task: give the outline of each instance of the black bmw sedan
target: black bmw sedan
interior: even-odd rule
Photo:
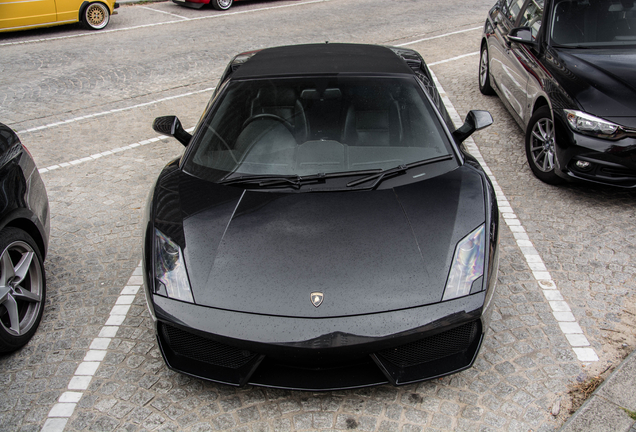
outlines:
[[[528,162],[534,174],[546,183],[557,184],[566,179],[577,179],[628,188],[636,187],[636,30],[636,7],[633,0],[499,0],[489,13],[482,36],[478,86],[483,94],[498,94],[510,113],[526,132],[525,146]]]
[[[32,158],[13,130],[0,123],[0,353],[15,351],[26,344],[35,333],[42,317],[46,293],[46,281],[43,263],[48,247],[50,223],[49,204],[46,189]]]
[[[273,48],[240,54],[230,62],[192,137],[174,116],[156,118],[154,128],[187,146],[183,156],[165,166],[149,196],[143,258],[147,302],[155,324],[159,347],[168,366],[186,374],[236,386],[249,384],[301,390],[346,389],[387,383],[404,384],[461,371],[473,364],[488,324],[497,271],[498,211],[492,186],[479,164],[459,144],[473,132],[493,123],[488,112],[471,110],[463,127],[454,128],[423,60],[415,51],[379,46],[344,44],[317,44]]]

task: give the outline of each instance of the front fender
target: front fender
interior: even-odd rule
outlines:
[[[30,210],[26,208],[17,208],[4,215],[0,220],[0,231],[9,226],[18,228],[28,233],[36,242],[44,260],[47,252],[49,239],[48,236],[48,229],[42,224],[37,216]]]

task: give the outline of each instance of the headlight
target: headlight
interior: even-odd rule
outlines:
[[[449,275],[445,289],[442,301],[450,300],[468,295],[470,293],[473,282],[483,276],[485,251],[485,225],[482,225],[460,241],[456,247]]]
[[[182,254],[180,247],[158,230],[155,228],[155,272],[156,282],[161,284],[165,287],[167,294],[170,298],[194,303]]]
[[[566,109],[564,110],[569,125],[574,130],[581,133],[604,138],[613,138],[619,131],[620,126],[602,119],[580,111]]]

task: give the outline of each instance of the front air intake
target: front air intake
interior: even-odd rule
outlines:
[[[211,340],[166,324],[160,323],[162,335],[167,344],[175,354],[194,360],[216,366],[224,367],[232,369],[238,369],[245,365],[254,359],[258,355],[247,350],[243,350]]]
[[[477,322],[471,322],[447,331],[413,342],[389,349],[384,350],[377,353],[378,356],[399,368],[405,368],[430,362],[459,353],[465,350],[470,346],[477,335],[479,327]]]

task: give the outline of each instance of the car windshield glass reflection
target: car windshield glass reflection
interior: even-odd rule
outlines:
[[[565,0],[559,2],[555,5],[551,32],[552,41],[560,46],[583,47],[588,47],[614,45],[631,45],[636,44],[636,8],[633,0],[599,0],[595,1]]]
[[[535,40],[538,34],[539,30],[541,26],[541,19],[542,19],[544,3],[543,0],[534,0],[529,3],[526,9],[523,14],[523,16],[519,23],[518,27],[529,27],[531,30],[532,39]]]
[[[211,115],[207,115],[195,135],[194,146],[185,163],[184,169],[194,175],[213,181],[250,176],[308,176],[320,173],[340,173],[383,170],[424,160],[431,160],[454,153],[434,111],[415,80],[411,78],[365,77],[350,77],[311,77],[287,79],[263,79],[232,82],[224,92]]]
[[[509,0],[506,5],[507,11],[507,16],[509,20],[513,23],[515,22],[520,11],[522,7],[525,2],[525,0]]]

